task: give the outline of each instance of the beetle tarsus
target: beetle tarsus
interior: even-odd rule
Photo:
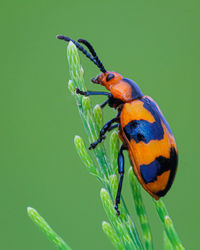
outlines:
[[[78,88],[75,88],[76,95],[77,94],[78,94],[86,96],[86,92],[82,91]]]
[[[95,142],[90,144],[89,150],[94,149],[95,149],[98,144],[102,142],[102,140],[106,138],[106,137],[107,136],[103,135]]]
[[[115,204],[114,209],[115,207],[115,209],[118,217],[120,215],[120,211],[118,209],[118,204]]]
[[[97,143],[91,143],[89,147],[89,150],[94,149],[95,149],[95,148],[97,145]]]

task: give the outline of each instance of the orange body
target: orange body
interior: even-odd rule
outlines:
[[[149,97],[143,97],[141,101],[141,99],[134,100],[128,103],[124,104],[120,116],[120,137],[127,146],[130,159],[134,172],[138,179],[141,184],[146,191],[157,200],[160,196],[164,196],[171,186],[175,175],[177,163],[177,150],[175,140],[171,132],[167,126],[163,116],[160,110],[155,102]],[[124,128],[133,121],[141,121],[142,120],[146,121],[153,124],[157,134],[151,139],[147,143],[143,140],[136,142],[133,137],[131,140],[127,138]],[[145,180],[141,172],[141,166],[146,166],[146,175],[150,174],[150,181]],[[155,105],[153,106],[158,108],[149,110],[149,107],[144,107],[144,102],[142,101],[144,98],[149,101],[149,106]],[[145,138],[145,133],[148,133],[148,125],[144,128],[140,128],[140,133],[142,133]],[[162,157],[160,161],[156,164],[152,165],[159,157]],[[162,137],[158,134],[163,131],[163,135]],[[160,118],[160,125],[156,124]],[[151,168],[153,165],[153,171]],[[140,125],[138,122],[138,126]]]
[[[134,172],[144,189],[153,197],[157,200],[168,192],[173,182],[176,173],[178,157],[177,154],[177,150],[175,140],[167,122],[157,104],[149,96],[144,96],[136,83],[130,79],[124,78],[118,73],[114,72],[107,72],[99,75],[93,82],[98,83],[102,85],[111,92],[114,101],[111,106],[119,110],[120,117],[119,128],[119,135],[123,143],[128,149],[129,156]]]

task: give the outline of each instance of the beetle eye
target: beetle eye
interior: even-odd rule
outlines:
[[[110,73],[110,74],[107,75],[106,81],[108,81],[112,79],[112,77],[113,79],[115,75]]]

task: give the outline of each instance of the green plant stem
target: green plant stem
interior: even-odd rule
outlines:
[[[167,236],[165,231],[163,231],[164,243],[164,250],[169,250],[173,249],[172,245],[168,237],[169,236]]]
[[[102,228],[105,233],[111,241],[116,248],[120,250],[125,249],[123,245],[119,239],[117,235],[110,224],[107,222],[103,221],[102,224]]]
[[[151,250],[153,249],[153,245],[151,232],[149,222],[148,224],[148,219],[147,215],[143,202],[140,189],[140,186],[136,177],[133,171],[132,167],[130,167],[129,172],[129,180],[131,187],[133,197],[136,210],[140,223],[143,234],[142,233],[145,245],[145,248]]]
[[[164,203],[161,199],[157,201],[153,200],[157,211],[160,218],[163,224],[165,232],[171,243],[174,249],[180,250],[184,249],[184,248],[180,239],[175,229],[172,221],[171,218],[170,218]]]
[[[63,250],[71,250],[71,248],[65,243],[61,237],[56,234],[54,230],[50,227],[43,217],[41,217],[39,213],[34,209],[30,207],[28,207],[27,210],[27,212],[29,216],[35,224],[39,227],[41,231],[45,233],[45,234],[48,238],[58,249]]]

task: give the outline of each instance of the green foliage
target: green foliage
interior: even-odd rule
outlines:
[[[114,201],[118,186],[117,173],[117,157],[119,149],[119,138],[117,133],[115,130],[110,137],[110,151],[108,155],[103,143],[99,144],[92,152],[93,156],[91,156],[87,150],[81,137],[75,136],[74,141],[77,151],[84,165],[92,175],[96,176],[102,185],[100,195],[104,209],[110,222],[110,223],[103,221],[102,226],[103,230],[114,246],[118,249],[153,249],[152,237],[145,208],[142,199],[140,191],[140,186],[131,168],[129,171],[129,179],[132,191],[136,209],[139,219],[142,231],[142,236],[144,243],[144,247],[143,245],[133,221],[123,200],[123,196],[119,208],[120,212],[120,216],[117,216],[114,207]],[[102,112],[100,107],[98,104],[93,110],[90,102],[90,98],[76,94],[75,89],[79,88],[82,90],[86,90],[83,75],[83,69],[80,64],[80,61],[77,50],[74,44],[70,42],[67,49],[67,54],[69,65],[70,77],[71,79],[68,84],[68,88],[74,97],[90,144],[99,138],[99,132],[103,124]],[[164,239],[165,249],[170,249],[168,248],[173,245],[173,249],[184,249],[180,241],[162,200],[159,200],[155,205],[164,227]],[[57,236],[44,220],[39,216],[35,210],[29,210],[29,214],[33,220],[46,234],[51,241],[59,247],[66,247],[61,249],[70,249],[59,236]]]
[[[48,224],[44,219],[45,218],[41,217],[39,213],[34,209],[30,207],[28,207],[27,210],[29,216],[35,224],[39,227],[41,231],[43,231],[51,242],[60,250],[71,250],[71,248],[64,242],[62,238],[55,233],[55,232]]]
[[[174,249],[180,249],[180,250],[184,249],[184,248],[181,242],[175,229],[172,221],[169,215],[165,206],[164,202],[160,199],[159,201],[155,201],[154,199],[155,206],[157,210],[159,216],[163,224],[166,235],[168,238],[170,242]],[[167,245],[167,241],[165,239],[165,241]]]
[[[119,239],[117,235],[110,224],[108,222],[104,221],[102,223],[102,228],[105,233],[111,241],[116,248],[119,249],[124,249],[124,247],[120,240]]]
[[[132,193],[134,200],[136,210],[140,223],[143,235],[145,246],[146,249],[153,249],[152,240],[152,238],[150,228],[148,221],[147,214],[143,203],[141,194],[140,189],[140,185],[138,182],[136,177],[133,172],[132,167],[129,170],[129,179],[132,191]]]

